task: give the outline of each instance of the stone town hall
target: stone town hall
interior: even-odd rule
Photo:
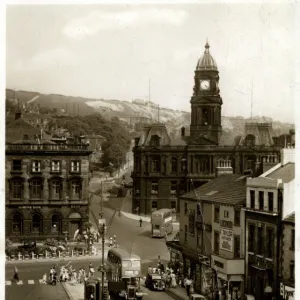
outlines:
[[[288,144],[293,144],[293,136],[287,134],[277,137],[273,135],[272,123],[246,123],[241,135],[235,136],[230,132],[222,130],[221,120],[222,100],[219,87],[219,73],[215,59],[211,56],[208,43],[206,43],[203,56],[199,59],[195,70],[193,94],[190,101],[191,105],[191,113],[190,136],[185,135],[185,127],[181,128],[181,139],[171,140],[165,125],[160,123],[147,126],[140,137],[135,139],[134,156],[134,168],[132,173],[133,183],[133,197],[132,208],[134,212],[138,206],[141,214],[149,214],[152,210],[169,207],[179,210],[178,198],[183,194],[198,187],[221,174],[228,173],[239,173],[252,172],[253,176],[258,176],[276,164],[280,161],[280,149]]]

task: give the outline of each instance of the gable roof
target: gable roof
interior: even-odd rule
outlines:
[[[287,183],[291,181],[295,178],[295,164],[293,163],[288,163],[278,168],[266,176],[266,177],[274,179],[282,179],[282,181],[283,183]]]
[[[222,175],[212,180],[198,188],[180,197],[184,199],[189,199],[197,201],[201,200],[206,201],[224,204],[235,205],[237,204],[242,205],[246,203],[246,180],[248,176],[243,176],[239,174],[228,174],[226,175]]]

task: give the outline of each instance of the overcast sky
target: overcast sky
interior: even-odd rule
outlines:
[[[151,100],[165,107],[190,111],[190,100],[193,90],[193,79],[195,67],[204,50],[206,39],[209,41],[211,53],[218,65],[220,74],[220,87],[223,104],[222,115],[250,117],[251,97],[251,83],[253,79],[253,115],[268,116],[281,121],[294,122],[294,102],[296,82],[295,54],[299,51],[299,41],[296,36],[295,11],[294,6],[287,4],[261,4],[213,4],[115,5],[97,5],[7,6],[6,54],[7,58],[6,79],[6,87],[10,88],[83,97],[128,100],[135,98],[148,99],[148,84],[151,77]]]

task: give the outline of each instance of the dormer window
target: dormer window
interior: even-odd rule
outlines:
[[[37,173],[41,172],[41,162],[39,161],[32,161],[32,171],[33,173]]]
[[[249,147],[251,147],[255,146],[255,136],[251,135],[247,135],[245,139],[245,145]]]
[[[150,145],[156,147],[160,146],[160,137],[156,135],[154,135],[151,137],[150,144]]]

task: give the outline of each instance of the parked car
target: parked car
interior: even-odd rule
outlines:
[[[163,280],[162,281],[162,276],[158,274],[148,274],[146,278],[145,284],[147,288],[152,289],[150,290],[155,290],[164,291],[165,289],[165,284]]]
[[[208,299],[204,296],[196,293],[192,293],[191,295],[190,293],[189,300],[206,300]]]

